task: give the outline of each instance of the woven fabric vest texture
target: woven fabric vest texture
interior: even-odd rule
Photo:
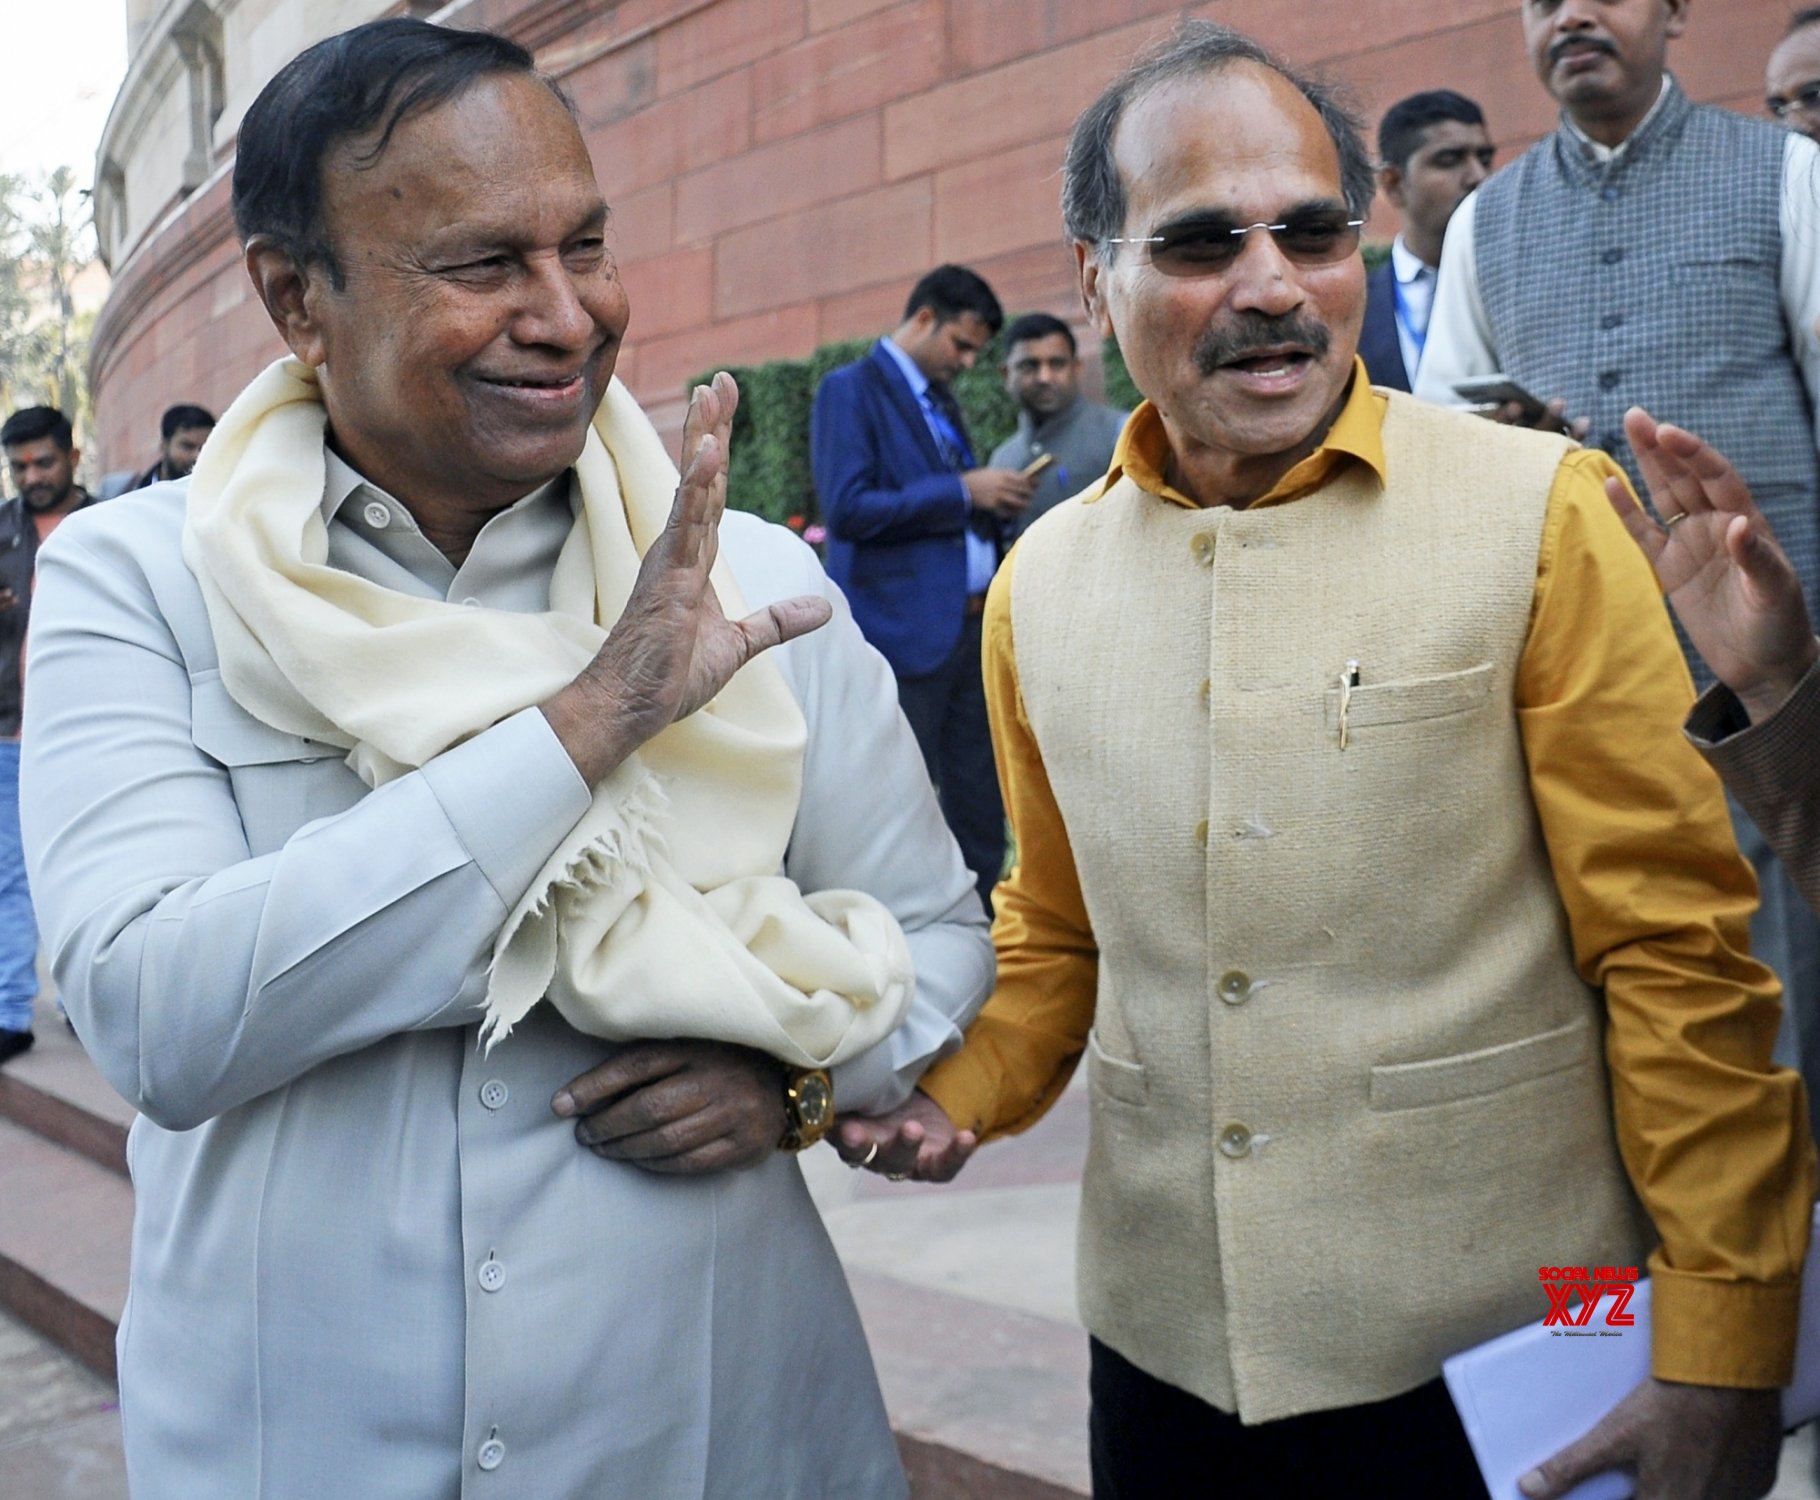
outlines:
[[[1631,404],[1698,432],[1732,459],[1786,547],[1811,597],[1820,597],[1820,467],[1816,461],[1813,410],[1794,356],[1780,296],[1784,132],[1728,111],[1692,104],[1677,86],[1613,161],[1597,163],[1565,124],[1480,188],[1474,211],[1476,267],[1493,343],[1505,373],[1544,397],[1564,396],[1570,413],[1592,419],[1588,443],[1608,451],[1641,487],[1640,475],[1620,423]],[[1712,675],[1690,649],[1689,664],[1703,688]]]
[[[1393,396],[1384,427],[1390,484],[1355,464],[1314,495],[1273,508],[1184,510],[1121,480],[1098,501],[1065,503],[1023,540],[1012,581],[1012,626],[1023,701],[1071,841],[1101,963],[1088,1067],[1092,1118],[1080,1238],[1080,1301],[1088,1330],[1145,1370],[1251,1422],[1388,1397],[1434,1377],[1444,1356],[1539,1315],[1536,1270],[1565,1256],[1640,1265],[1648,1230],[1616,1154],[1602,1053],[1602,1003],[1574,972],[1567,927],[1530,795],[1512,693],[1531,608],[1546,499],[1567,443]]]

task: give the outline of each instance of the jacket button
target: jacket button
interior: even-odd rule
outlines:
[[[490,1472],[499,1468],[505,1458],[505,1445],[495,1438],[490,1438],[479,1446],[476,1456],[476,1461],[480,1469]]]
[[[1215,551],[1215,537],[1210,533],[1203,532],[1194,534],[1190,542],[1191,553],[1197,561],[1204,565],[1211,564]]]
[[[497,1260],[490,1258],[479,1267],[477,1279],[482,1290],[491,1293],[497,1292],[503,1287],[506,1278],[503,1264]]]
[[[1219,1150],[1229,1158],[1240,1159],[1249,1155],[1252,1147],[1252,1132],[1244,1125],[1236,1122],[1227,1125],[1221,1130],[1218,1140]]]
[[[488,1111],[496,1111],[504,1107],[509,1098],[509,1087],[500,1079],[490,1079],[483,1083],[479,1091],[479,1100]]]
[[[1227,1004],[1236,1006],[1245,1003],[1251,996],[1251,981],[1249,976],[1241,971],[1234,970],[1224,973],[1218,982],[1217,990],[1220,997]]]

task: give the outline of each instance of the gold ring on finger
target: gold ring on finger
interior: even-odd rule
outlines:
[[[1687,518],[1689,512],[1683,511],[1670,516],[1665,516],[1662,523],[1665,530],[1671,530],[1676,525]]]
[[[863,1168],[869,1166],[877,1157],[879,1150],[878,1142],[874,1140],[869,1145],[867,1153],[856,1165]]]

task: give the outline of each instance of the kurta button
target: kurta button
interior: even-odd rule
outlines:
[[[1620,195],[1619,190],[1615,187],[1608,186],[1602,190],[1600,195],[1603,201],[1610,202],[1616,201]]]
[[[483,1083],[479,1091],[479,1098],[485,1108],[491,1111],[496,1111],[504,1107],[509,1098],[509,1089],[503,1081],[496,1079],[490,1079]]]
[[[1598,378],[1601,388],[1607,390],[1614,390],[1622,382],[1622,372],[1614,370],[1608,370],[1600,373]]]
[[[1206,703],[1210,701],[1211,691],[1211,679],[1203,679],[1199,689],[1199,696],[1202,702]]]
[[[490,1472],[500,1467],[505,1457],[505,1445],[495,1438],[490,1438],[481,1444],[477,1452],[476,1460],[480,1469]]]
[[[1196,560],[1204,565],[1211,563],[1215,550],[1215,538],[1211,533],[1201,532],[1192,537],[1190,544],[1192,554]]]
[[[1195,828],[1195,838],[1198,844],[1204,847],[1208,842],[1209,826],[1207,820],[1201,820]]]
[[[1244,1125],[1236,1122],[1227,1125],[1221,1130],[1218,1140],[1219,1151],[1230,1158],[1239,1159],[1249,1155],[1252,1147],[1252,1132]]]
[[[1621,327],[1625,321],[1624,315],[1620,313],[1607,313],[1600,318],[1600,326],[1603,330],[1610,331]]]
[[[392,518],[389,509],[384,505],[378,502],[371,502],[365,508],[363,514],[368,524],[376,529],[383,529],[389,525]]]
[[[1229,1005],[1237,1005],[1245,1003],[1251,996],[1251,981],[1249,976],[1241,971],[1234,970],[1223,974],[1218,983],[1218,992],[1221,999]]]
[[[1604,251],[1601,257],[1602,262],[1607,265],[1615,265],[1622,261],[1625,253],[1623,247],[1613,247]]]
[[[478,1282],[483,1291],[493,1293],[502,1289],[506,1278],[503,1264],[495,1259],[489,1259],[481,1265],[478,1274]]]

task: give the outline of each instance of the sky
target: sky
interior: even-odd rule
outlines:
[[[125,72],[125,0],[57,0],[51,4],[7,4],[6,50],[13,60],[0,87],[0,171],[25,173],[32,180],[61,164],[74,168],[80,188],[92,186],[95,151],[113,99]]]

